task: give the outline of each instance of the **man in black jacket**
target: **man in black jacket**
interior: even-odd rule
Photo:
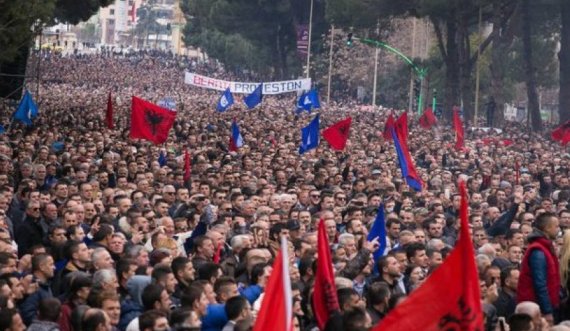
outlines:
[[[18,253],[20,257],[27,253],[32,246],[43,243],[48,234],[41,225],[40,201],[28,201],[26,208],[26,214],[23,222],[16,230],[16,241],[18,245]]]

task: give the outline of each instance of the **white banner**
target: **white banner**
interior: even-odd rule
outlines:
[[[185,83],[194,86],[222,91],[226,90],[229,86],[232,93],[245,94],[251,93],[255,88],[259,86],[259,83],[231,82],[212,78],[188,72],[185,72]],[[267,82],[263,83],[263,95],[272,95],[293,92],[311,90],[311,78],[303,79],[275,82]]]

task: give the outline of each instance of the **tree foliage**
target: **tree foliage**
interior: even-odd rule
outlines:
[[[300,74],[303,61],[296,57],[296,34],[295,25],[301,23],[307,23],[309,19],[310,0],[278,0],[274,1],[264,0],[183,0],[180,4],[188,22],[184,32],[186,44],[202,48],[208,55],[223,62],[228,69],[237,71],[245,69],[251,69],[278,78],[288,78],[295,74]],[[318,44],[318,35],[327,28],[324,19],[324,2],[315,0],[313,18],[313,37],[314,45]]]

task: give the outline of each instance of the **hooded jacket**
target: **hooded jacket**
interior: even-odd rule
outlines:
[[[121,313],[120,320],[118,326],[119,330],[125,330],[131,321],[136,318],[143,313],[144,309],[142,302],[142,295],[143,291],[151,282],[151,277],[139,275],[135,275],[128,280],[127,284],[127,288],[129,295],[121,304]]]

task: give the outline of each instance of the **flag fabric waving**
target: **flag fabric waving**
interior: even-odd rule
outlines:
[[[183,177],[184,181],[188,181],[190,179],[191,175],[191,164],[190,155],[187,149],[185,150],[184,159],[184,175]]]
[[[378,259],[384,255],[387,247],[386,228],[384,213],[384,208],[383,203],[379,205],[377,213],[376,218],[371,228],[367,238],[368,241],[373,241],[377,236],[379,240],[379,247],[373,254],[374,259],[375,273],[378,273],[377,267],[377,263]]]
[[[14,112],[13,118],[23,123],[27,126],[32,126],[32,120],[38,116],[38,110],[37,106],[33,100],[31,93],[27,90],[26,90],[15,113]]]
[[[146,139],[156,144],[162,144],[167,140],[169,132],[175,122],[176,113],[158,106],[149,102],[134,96],[132,98],[130,138]]]
[[[431,107],[428,107],[419,119],[419,124],[422,128],[427,129],[429,129],[437,123],[437,120],[433,112]]]
[[[288,247],[286,238],[281,237],[281,247],[275,259],[272,267],[273,269],[269,278],[265,289],[261,307],[258,314],[253,331],[265,331],[269,330],[276,331],[291,331],[293,321],[291,283],[289,269]]]
[[[332,149],[341,151],[344,150],[347,141],[349,137],[349,133],[352,120],[351,117],[349,117],[336,123],[331,126],[323,131],[322,134],[323,138],[328,142]]]
[[[299,149],[299,153],[301,155],[310,150],[318,147],[319,143],[319,115],[316,115],[314,119],[305,127],[301,131],[301,145]]]
[[[318,255],[316,272],[314,284],[314,291],[312,299],[313,307],[315,316],[319,329],[324,330],[331,313],[340,310],[339,305],[332,266],[332,260],[330,254],[330,248],[323,218],[318,223]]]
[[[311,90],[305,93],[301,94],[301,95],[298,100],[297,105],[297,110],[299,113],[302,109],[306,111],[311,112],[312,109],[316,109],[320,108],[320,103],[318,93],[316,89],[311,89]]]
[[[551,136],[553,140],[558,141],[563,145],[566,145],[569,141],[570,143],[570,120],[558,127],[554,130],[552,131]]]
[[[399,137],[404,141],[407,142],[408,137],[409,133],[408,124],[408,118],[407,111],[404,111],[398,118],[395,123],[395,127],[399,129],[400,135]]]
[[[400,168],[403,176],[407,184],[412,188],[417,191],[421,191],[422,187],[422,182],[415,169],[406,141],[403,137],[405,133],[403,132],[404,128],[400,126],[392,129],[392,137],[394,144],[398,157]]]
[[[112,95],[111,90],[108,95],[107,107],[106,112],[105,122],[108,129],[114,129],[113,116],[113,108]]]
[[[243,146],[244,142],[243,137],[240,132],[239,128],[235,119],[232,122],[231,129],[231,133],[229,146],[229,150],[234,152],[238,152],[236,151]]]
[[[262,102],[263,96],[263,90],[262,92],[263,87],[263,83],[261,83],[251,94],[247,95],[244,99],[245,104],[247,105],[248,109],[252,109],[254,108]]]
[[[391,130],[395,127],[395,122],[393,114],[391,113],[388,117],[386,123],[385,122],[385,127],[383,133],[383,138],[386,140],[391,140],[392,138]]]
[[[164,167],[167,163],[166,155],[165,155],[164,151],[160,151],[159,157],[158,158],[158,162],[160,166],[160,167]]]
[[[453,112],[453,119],[454,129],[456,134],[456,138],[455,149],[459,150],[463,149],[464,145],[464,130],[463,123],[460,117],[459,110],[457,107],[454,107]]]
[[[234,104],[234,99],[229,87],[228,87],[221,95],[217,105],[216,110],[219,112],[224,112],[230,107]]]
[[[410,296],[387,315],[372,331],[424,331],[447,330],[480,331],[484,330],[482,307],[479,282],[467,217],[467,196],[464,182],[460,182],[461,203],[460,214],[461,226],[459,239],[455,247],[450,253],[441,266],[436,269],[421,286],[412,292]]]

